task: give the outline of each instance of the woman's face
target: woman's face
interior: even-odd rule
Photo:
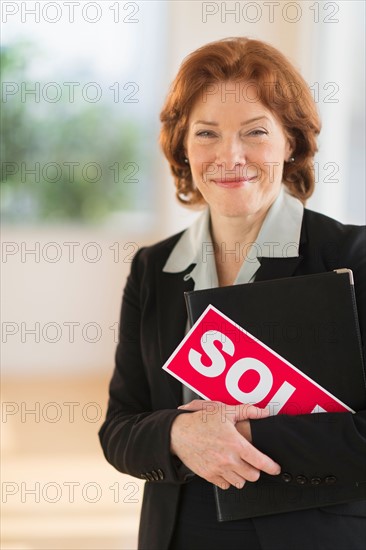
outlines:
[[[242,216],[253,217],[264,215],[279,193],[282,177],[284,161],[288,160],[291,155],[291,147],[280,122],[261,102],[252,100],[247,97],[248,86],[244,83],[224,82],[216,85],[212,92],[205,95],[201,94],[193,106],[189,118],[187,135],[184,143],[194,183],[210,206],[211,212],[230,217]]]

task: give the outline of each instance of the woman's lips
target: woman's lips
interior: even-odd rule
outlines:
[[[254,180],[258,177],[254,176],[250,178],[246,178],[224,179],[213,179],[212,181],[217,185],[221,187],[230,188],[240,187],[245,185],[245,184]]]

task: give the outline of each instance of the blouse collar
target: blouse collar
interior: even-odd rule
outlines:
[[[299,244],[304,207],[301,201],[288,192],[286,186],[282,184],[279,194],[269,209],[256,239],[247,252],[246,260],[242,264],[234,284],[250,282],[261,265],[258,258],[284,258],[295,257],[299,256]],[[189,228],[185,230],[173,249],[163,268],[163,272],[178,273],[186,270],[190,265],[195,264],[190,276],[195,280],[195,289],[219,286],[214,258],[214,251],[210,231],[210,211],[208,206]],[[224,254],[239,254],[239,247],[237,251],[224,250]]]

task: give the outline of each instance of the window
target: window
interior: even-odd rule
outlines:
[[[2,127],[1,214],[5,223],[76,223],[97,224],[118,221],[128,212],[156,213],[153,168],[156,155],[150,143],[156,143],[159,124],[158,113],[162,101],[159,83],[162,77],[166,2],[47,2],[12,2],[3,11],[3,45],[1,49],[2,111]]]

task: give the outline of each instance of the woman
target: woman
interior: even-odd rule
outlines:
[[[161,114],[161,144],[175,178],[178,200],[191,207],[203,205],[205,211],[189,229],[152,246],[140,249],[133,260],[123,298],[116,366],[111,383],[107,416],[99,435],[106,459],[120,471],[149,481],[145,486],[139,537],[139,549],[292,549],[362,549],[365,538],[366,507],[365,494],[366,470],[365,463],[366,413],[323,413],[328,422],[313,420],[322,415],[280,416],[268,417],[268,412],[254,408],[230,409],[218,403],[216,413],[203,420],[200,401],[161,368],[182,339],[188,326],[183,291],[328,271],[345,266],[353,270],[362,331],[365,326],[366,279],[365,228],[344,225],[302,206],[314,188],[313,162],[320,122],[307,84],[281,53],[263,42],[236,37],[207,44],[186,58],[173,84]],[[243,487],[246,481],[256,481],[262,473],[278,477],[283,467],[306,478],[329,475],[341,484],[360,484],[360,502],[226,522],[217,523],[213,487]]]

